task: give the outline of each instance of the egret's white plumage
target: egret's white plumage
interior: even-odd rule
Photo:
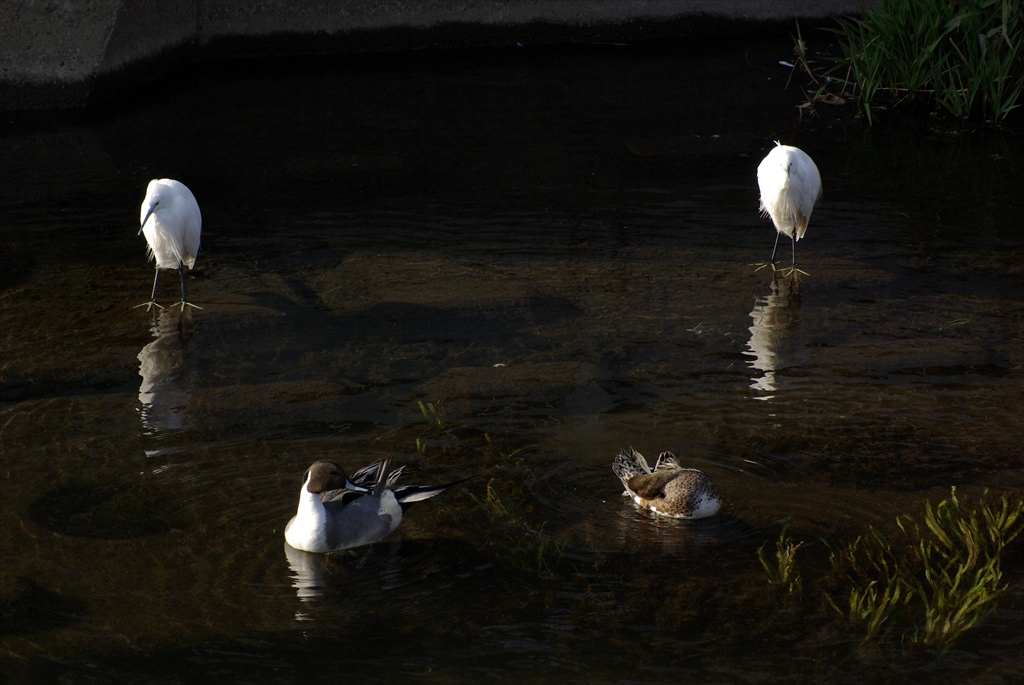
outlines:
[[[145,304],[148,309],[155,305],[156,292],[160,269],[178,269],[180,276],[183,309],[185,305],[196,306],[186,301],[184,267],[193,268],[199,250],[202,219],[198,204],[193,194],[184,184],[172,179],[155,179],[150,181],[140,212],[140,233],[144,234],[148,245],[147,258],[156,260],[156,268],[151,301]]]
[[[817,167],[811,158],[799,148],[781,144],[776,140],[776,145],[760,163],[757,170],[757,176],[760,193],[760,210],[765,215],[770,216],[777,231],[776,240],[771,259],[774,264],[779,237],[783,233],[791,238],[793,247],[793,266],[795,270],[795,243],[805,235],[812,212],[822,192],[820,175]]]

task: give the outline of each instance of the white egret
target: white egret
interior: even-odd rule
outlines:
[[[172,179],[154,179],[149,182],[145,198],[141,206],[139,234],[144,234],[148,245],[147,258],[155,259],[156,265],[151,301],[136,306],[147,306],[147,312],[154,306],[161,308],[155,301],[158,280],[161,269],[179,269],[181,288],[181,305],[183,312],[186,305],[200,308],[187,301],[185,283],[185,267],[192,268],[199,250],[202,218],[198,204],[193,194],[184,184]]]
[[[803,151],[793,146],[783,145],[776,141],[776,145],[760,163],[757,170],[757,176],[760,193],[760,209],[763,215],[770,216],[777,231],[776,239],[771,258],[773,268],[780,234],[785,234],[792,239],[792,270],[796,272],[795,243],[804,236],[813,210],[822,192],[820,174],[813,160]]]

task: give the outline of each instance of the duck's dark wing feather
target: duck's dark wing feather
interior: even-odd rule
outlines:
[[[382,460],[378,460],[357,470],[350,478],[351,482],[362,487],[372,488],[376,484],[376,480],[380,465]],[[395,484],[405,468],[404,465],[391,471],[387,478],[387,485],[393,489]]]
[[[321,499],[326,507],[329,503],[336,507],[343,506],[352,502],[366,494],[346,489],[338,489],[321,493]]]

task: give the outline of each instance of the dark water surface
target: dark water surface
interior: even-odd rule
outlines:
[[[1004,562],[1005,596],[983,625],[945,654],[903,648],[898,639],[862,649],[859,632],[813,600],[814,575],[827,568],[827,549],[957,491],[1019,497],[1024,489],[1024,177],[1020,141],[1009,134],[948,134],[875,128],[797,117],[798,89],[785,90],[788,41],[717,45],[691,50],[610,48],[378,57],[318,63],[208,65],[138,92],[125,106],[78,122],[7,121],[0,142],[0,276],[1,656],[9,682],[280,682],[372,678],[465,682],[1019,682],[1024,676],[1024,554],[1019,540]],[[407,466],[407,481],[431,484],[476,477],[413,509],[389,542],[324,558],[285,551],[282,534],[307,464],[331,456],[352,469],[388,453]],[[201,311],[144,313],[153,273],[136,222],[147,181],[165,175],[189,184],[204,211],[203,244],[189,292]],[[757,214],[756,165],[776,139],[803,147],[821,169],[826,194],[797,253],[806,276],[778,279],[753,265],[769,256],[775,231]],[[702,522],[651,520],[623,500],[609,463],[628,444],[649,455],[679,445],[684,463],[708,471],[727,498],[721,516]],[[755,552],[786,526],[804,547],[805,597],[795,600],[768,586]],[[176,274],[168,273],[157,299],[176,302]],[[445,413],[442,426],[425,419],[420,401]]]

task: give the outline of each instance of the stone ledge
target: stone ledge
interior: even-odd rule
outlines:
[[[820,18],[858,11],[864,0],[590,0],[462,0],[194,0],[108,0],[70,1],[8,0],[0,4],[0,110],[81,107],[96,99],[97,91],[110,95],[206,56],[267,56],[570,43],[631,42],[749,31],[758,26],[776,27],[795,18]]]

